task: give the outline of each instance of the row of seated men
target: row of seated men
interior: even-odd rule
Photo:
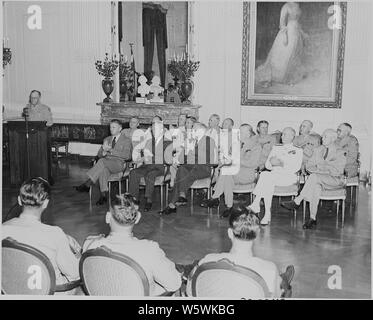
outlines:
[[[165,163],[170,167],[172,191],[171,201],[161,213],[168,215],[177,211],[177,207],[187,203],[186,193],[195,181],[210,177],[214,165],[217,178],[212,199],[201,202],[201,206],[210,207],[218,206],[220,197],[224,193],[226,209],[221,215],[228,217],[233,206],[233,193],[234,185],[256,183],[258,170],[260,174],[254,190],[255,201],[247,208],[255,213],[259,213],[261,198],[265,205],[265,215],[261,221],[262,226],[269,224],[271,219],[271,204],[275,186],[288,186],[295,183],[300,170],[309,176],[302,191],[294,202],[284,202],[283,206],[290,209],[297,207],[303,199],[310,201],[310,219],[306,221],[304,228],[315,228],[317,209],[322,190],[338,189],[343,185],[345,173],[349,177],[355,177],[358,173],[358,140],[351,134],[352,126],[347,123],[341,124],[337,130],[327,128],[321,136],[312,132],[313,125],[311,121],[306,120],[301,123],[298,136],[294,129],[289,127],[272,135],[268,133],[268,122],[264,120],[257,124],[257,135],[250,125],[245,123],[240,126],[238,135],[234,135],[234,122],[231,118],[224,119],[221,129],[219,116],[214,114],[210,118],[208,127],[191,117],[180,116],[177,128],[166,129],[160,117],[154,117],[151,128],[144,132],[137,128],[139,120],[135,118],[130,121],[130,129],[122,130],[119,120],[113,120],[110,125],[112,136],[106,138],[99,152],[99,159],[93,168],[88,171],[88,180],[76,189],[80,191],[88,191],[90,186],[99,180],[102,194],[97,204],[106,202],[108,186],[107,182],[110,174],[122,171],[126,161],[131,160],[138,166],[129,173],[129,192],[138,203],[140,180],[145,179],[145,211],[151,210],[155,179],[165,173]],[[226,170],[238,163],[237,170]]]
[[[177,265],[168,258],[157,242],[145,239],[138,239],[133,234],[133,227],[141,221],[141,214],[131,195],[125,194],[117,197],[117,201],[113,202],[106,216],[106,222],[110,227],[110,232],[106,235],[88,236],[82,246],[73,238],[65,233],[60,227],[43,223],[41,217],[51,198],[51,189],[47,181],[39,177],[29,179],[23,183],[19,192],[18,201],[22,208],[21,215],[3,223],[2,228],[2,239],[10,238],[20,243],[26,244],[39,250],[47,256],[54,268],[56,275],[56,284],[59,285],[80,279],[79,262],[82,255],[85,251],[104,246],[114,252],[123,254],[133,259],[142,267],[146,274],[150,285],[150,295],[156,296],[166,292],[175,292],[182,287],[184,292],[189,296],[191,295],[190,280],[197,268],[204,263],[226,259],[239,266],[243,266],[257,272],[264,280],[272,297],[290,297],[292,292],[290,283],[293,278],[295,270],[293,266],[288,266],[282,274],[273,262],[262,259],[253,255],[253,245],[260,228],[259,218],[244,208],[232,211],[229,222],[228,235],[231,242],[231,250],[228,252],[208,254],[203,258],[188,265]],[[82,294],[82,290],[77,288],[68,292],[55,294]]]

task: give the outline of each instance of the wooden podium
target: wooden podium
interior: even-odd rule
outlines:
[[[26,121],[8,121],[9,143],[10,177],[10,183],[14,186],[18,186],[22,184],[22,182],[31,177],[41,177],[53,184],[51,161],[51,156],[50,133],[45,121],[28,121],[28,144],[27,141]]]

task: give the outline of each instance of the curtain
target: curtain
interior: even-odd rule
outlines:
[[[160,72],[161,85],[164,87],[165,86],[166,64],[166,50],[168,46],[167,38],[167,34],[166,15],[167,11],[158,5],[148,4],[143,4],[143,12],[142,16],[143,32],[144,60],[144,73],[147,75],[151,74],[153,61],[154,51],[154,38],[157,42],[157,51],[158,61]]]

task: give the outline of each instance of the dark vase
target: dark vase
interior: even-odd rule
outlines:
[[[113,92],[114,88],[114,81],[111,79],[107,78],[107,79],[102,80],[102,86],[103,90],[107,97],[102,101],[105,102],[110,102],[114,101],[110,98],[110,94]]]
[[[190,96],[192,95],[194,86],[193,82],[191,80],[187,80],[182,83],[180,89],[181,89],[182,101],[185,103],[189,103],[190,105],[191,101],[189,99]]]
[[[120,79],[120,101],[126,101],[127,89],[127,84],[126,80],[122,79],[121,81]]]

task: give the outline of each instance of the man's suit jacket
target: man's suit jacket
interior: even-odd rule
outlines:
[[[345,152],[334,143],[328,147],[328,153],[325,160],[324,158],[326,153],[327,148],[323,145],[319,146],[320,147],[315,148],[312,156],[307,163],[306,166],[307,171],[311,172],[328,174],[335,177],[339,177],[343,175],[346,163],[346,159]]]
[[[114,159],[122,161],[124,161],[128,160],[132,158],[132,143],[130,139],[126,136],[124,132],[122,132],[115,144],[114,149],[110,150],[112,151],[106,155],[107,160],[108,159]],[[110,147],[115,136],[109,136],[104,139],[104,143],[103,144],[107,143]],[[103,157],[103,145],[99,150],[98,155],[100,158]]]
[[[162,165],[166,163],[167,164],[172,164],[172,152],[173,150],[172,145],[172,141],[165,136],[166,131],[158,136],[157,140],[152,133],[149,133],[146,140],[140,143],[135,147],[134,156],[134,161],[144,156],[144,164],[158,164]]]
[[[347,176],[352,177],[356,176],[358,173],[358,161],[359,145],[358,141],[356,137],[352,135],[350,135],[342,139],[337,139],[336,144],[345,151],[346,159],[346,165],[345,170],[347,174]]]
[[[218,164],[218,159],[217,146],[214,140],[209,136],[204,135],[199,141],[195,141],[194,148],[191,149],[187,154],[180,157],[180,163],[185,164],[199,164],[203,165],[210,164]]]

